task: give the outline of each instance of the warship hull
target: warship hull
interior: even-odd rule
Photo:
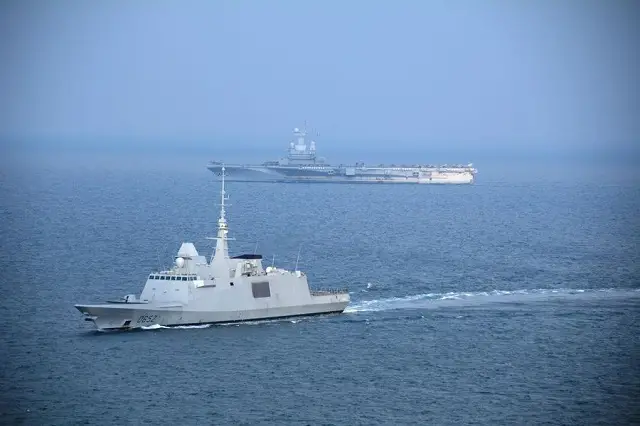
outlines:
[[[470,171],[406,168],[374,168],[362,168],[350,170],[342,167],[274,167],[226,164],[226,181],[243,182],[303,183],[351,183],[376,184],[473,184],[475,180],[474,172]],[[223,164],[212,164],[206,167],[215,174],[219,175]]]
[[[198,252],[193,243],[183,242],[174,258],[174,266],[169,269],[150,273],[140,294],[128,294],[120,299],[97,304],[76,304],[75,308],[82,313],[86,321],[91,321],[98,330],[123,330],[154,326],[179,326],[239,322],[316,315],[343,312],[349,303],[350,295],[347,289],[311,289],[305,273],[297,269],[299,254],[294,271],[276,267],[272,259],[272,266],[263,268],[261,254],[253,253],[230,256],[228,242],[228,223],[226,217],[225,202],[228,198],[225,189],[225,169],[221,168],[220,212],[217,236],[208,238],[216,240],[215,252],[210,260]]]
[[[226,167],[226,171],[225,180],[228,181],[251,182],[277,182],[283,179],[283,175],[282,174],[270,169],[266,167],[239,165],[236,166]],[[209,166],[207,168],[219,177],[221,173],[222,166]]]
[[[192,310],[185,306],[184,308],[177,306],[171,307],[149,306],[149,304],[129,303],[113,303],[90,305],[74,305],[84,316],[86,321],[92,321],[98,330],[127,330],[157,325],[170,327],[175,326],[234,323],[239,322],[309,316],[336,313],[342,313],[349,303],[349,295],[335,294],[326,296],[317,296],[321,299],[307,305],[274,307],[272,308],[226,311]]]
[[[289,146],[287,157],[274,161],[269,161],[259,164],[230,164],[217,161],[212,161],[207,164],[208,169],[219,176],[223,168],[227,171],[226,180],[240,182],[302,182],[325,183],[384,183],[399,184],[403,183],[426,184],[472,184],[477,171],[471,163],[464,165],[430,165],[426,164],[400,165],[390,164],[368,165],[362,163],[333,165],[326,163],[322,157],[317,157],[315,140],[306,144],[306,130],[295,128],[293,132],[295,140]]]

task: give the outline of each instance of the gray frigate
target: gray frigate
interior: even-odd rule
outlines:
[[[100,330],[131,329],[156,325],[170,326],[224,323],[316,315],[343,312],[351,300],[347,289],[312,290],[309,286],[306,274],[296,268],[292,271],[272,266],[263,268],[261,254],[244,254],[230,257],[228,246],[228,225],[225,214],[225,170],[223,166],[222,175],[221,206],[217,234],[215,251],[210,260],[198,253],[193,243],[183,242],[176,255],[172,269],[150,273],[140,295],[128,294],[121,299],[98,304],[75,304],[77,309]]]

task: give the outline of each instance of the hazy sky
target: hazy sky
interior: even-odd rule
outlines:
[[[134,145],[154,141],[178,144],[220,141],[268,145],[279,152],[285,148],[292,128],[306,121],[320,132],[319,145],[334,148],[371,141],[406,147],[421,145],[478,149],[579,147],[632,146],[640,141],[638,2],[609,0],[527,1],[462,0],[370,1],[305,0],[201,1],[4,1],[0,7],[1,94],[0,129],[5,140],[76,141],[95,145],[118,139]]]

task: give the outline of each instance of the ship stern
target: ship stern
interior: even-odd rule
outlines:
[[[335,290],[334,288],[329,290],[315,290],[311,291],[311,295],[313,303],[321,312],[332,313],[342,313],[350,303],[350,295],[347,289],[343,289]]]

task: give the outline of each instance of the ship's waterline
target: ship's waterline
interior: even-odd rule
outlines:
[[[84,314],[87,321],[92,321],[98,330],[131,329],[155,325],[166,326],[179,326],[209,324],[220,324],[259,320],[288,318],[337,313],[342,313],[350,302],[342,295],[337,294],[327,300],[322,309],[318,309],[317,304],[303,306],[231,311],[212,312],[204,310],[198,311],[176,311],[175,307],[151,309],[138,309],[134,307],[106,308],[100,305],[78,305],[77,308]]]

